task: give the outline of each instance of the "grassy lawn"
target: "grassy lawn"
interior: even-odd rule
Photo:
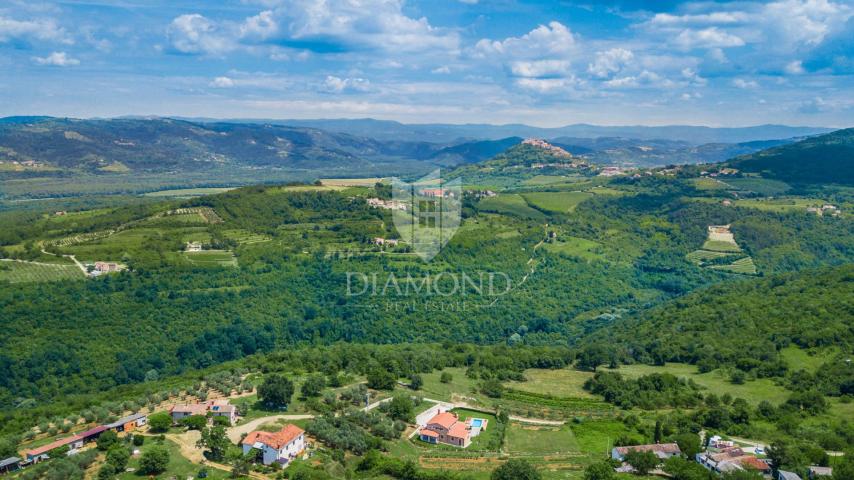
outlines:
[[[440,400],[448,401],[452,400],[452,394],[464,395],[468,397],[481,398],[481,394],[477,393],[477,382],[467,377],[464,368],[446,368],[444,371],[452,374],[452,380],[448,383],[440,383],[441,372],[437,371],[422,375],[423,385],[419,392],[425,397]]]
[[[64,280],[81,280],[85,278],[82,271],[76,265],[54,264],[47,264],[27,262],[9,261],[0,262],[0,282],[5,281],[12,283],[45,282]]]
[[[593,376],[592,372],[585,372],[568,369],[560,369],[556,370],[546,369],[531,369],[524,372],[529,381],[525,382],[508,382],[507,387],[519,390],[542,394],[550,394],[561,397],[573,397],[594,398],[594,396],[582,389],[584,381]]]
[[[538,208],[545,210],[565,213],[574,210],[577,205],[583,201],[591,197],[591,193],[581,192],[535,192],[523,194],[524,198],[532,205]]]
[[[827,203],[820,200],[798,197],[790,197],[786,198],[779,198],[767,199],[763,198],[751,199],[739,199],[734,202],[735,206],[753,208],[765,211],[780,212],[805,211],[809,207],[818,207]]]
[[[189,477],[195,478],[202,466],[193,463],[181,455],[178,445],[171,441],[166,440],[161,443],[170,451],[170,460],[166,471],[158,475],[158,478],[175,478],[183,480]],[[118,479],[125,480],[137,480],[150,477],[138,473],[140,456],[133,456],[128,463],[128,467],[134,469],[134,472],[124,472],[117,476]],[[229,477],[229,473],[208,466],[208,478],[215,479],[224,479]],[[143,453],[154,446],[160,444],[151,437],[147,437],[144,445],[140,447],[141,453]]]
[[[478,208],[481,210],[498,213],[533,219],[541,219],[545,218],[543,213],[529,206],[525,199],[520,194],[499,194],[499,195],[482,199],[478,204]]]
[[[558,236],[556,241],[544,244],[545,249],[554,253],[561,253],[582,258],[588,260],[595,260],[603,257],[599,254],[593,251],[602,245],[597,242],[577,237],[567,236]]]
[[[724,180],[725,183],[734,187],[739,190],[746,191],[752,191],[764,195],[779,195],[788,191],[791,187],[786,183],[781,181],[759,178],[728,178]]]
[[[697,178],[693,179],[693,183],[695,187],[699,190],[725,190],[731,187],[723,182],[714,178],[702,177],[704,178]]]
[[[719,395],[728,393],[734,398],[742,398],[755,405],[764,399],[776,404],[781,403],[788,397],[789,392],[769,379],[760,379],[749,381],[741,385],[732,384],[727,374],[719,370],[700,374],[694,365],[669,363],[664,366],[634,365],[627,365],[621,366],[616,371],[628,377],[634,378],[653,373],[669,373],[681,377],[693,379],[696,383]]]
[[[185,258],[194,265],[203,266],[222,266],[226,267],[233,266],[237,266],[237,261],[232,252],[221,250],[207,250],[199,252],[185,252]]]
[[[564,425],[559,427],[527,425],[512,422],[508,429],[505,442],[507,451],[512,455],[529,456],[539,456],[574,454],[580,451],[578,443],[570,427]]]
[[[808,350],[799,348],[795,346],[790,346],[779,351],[782,357],[793,371],[803,369],[813,373],[817,371],[822,365],[833,358],[838,353],[838,349],[834,348],[826,348],[815,350]]]

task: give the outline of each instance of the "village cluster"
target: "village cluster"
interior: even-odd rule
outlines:
[[[772,465],[767,461],[756,456],[765,453],[763,447],[743,447],[730,440],[726,440],[717,435],[711,437],[705,450],[695,455],[695,461],[706,469],[719,474],[731,473],[741,471],[753,471],[761,473],[764,478],[776,480],[803,480],[798,474],[778,469],[776,478],[773,474]],[[675,443],[659,443],[654,444],[614,447],[611,452],[611,459],[622,463],[615,471],[625,473],[635,473],[635,468],[624,460],[630,452],[652,452],[662,464],[668,459],[682,454],[680,447]],[[832,476],[832,467],[809,466],[809,479],[814,480],[823,478],[828,479]],[[668,475],[660,470],[656,470],[651,473]]]
[[[110,423],[97,426],[76,434],[61,438],[44,445],[24,451],[20,457],[11,457],[0,461],[0,473],[6,473],[20,469],[58,455],[75,455],[92,443],[96,442],[101,435],[109,430],[115,432],[120,436],[136,432],[144,432],[148,423],[149,413],[135,413]],[[239,442],[244,455],[253,455],[254,462],[268,465],[275,463],[284,466],[304,454],[307,444],[304,430],[292,424],[285,424],[278,432],[254,431],[250,432]],[[181,421],[193,416],[202,416],[211,420],[216,417],[222,417],[228,425],[233,426],[237,424],[239,417],[238,408],[225,399],[204,402],[173,405],[166,410],[170,416],[174,426],[181,425]]]

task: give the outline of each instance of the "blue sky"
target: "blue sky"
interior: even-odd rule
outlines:
[[[42,114],[81,117],[133,115],[165,115],[231,118],[381,118],[413,123],[525,123],[544,127],[586,122],[607,125],[646,124],[686,124],[736,126],[769,123],[842,127],[854,125],[854,3],[850,0],[781,0],[770,2],[652,1],[394,0],[87,0],[51,2],[4,0],[0,4],[0,115]]]

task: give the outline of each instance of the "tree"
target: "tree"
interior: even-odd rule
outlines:
[[[196,444],[197,448],[206,448],[208,451],[208,458],[215,461],[221,461],[224,457],[231,443],[226,435],[224,426],[214,426],[201,431],[201,437]]]
[[[290,402],[294,392],[294,385],[290,380],[282,375],[273,374],[267,376],[258,388],[258,396],[262,403],[268,407],[286,409]]]
[[[510,459],[491,473],[491,480],[541,480],[542,476],[529,462],[523,459]]]
[[[682,455],[690,460],[695,458],[696,454],[701,452],[702,448],[700,444],[700,440],[699,436],[693,433],[682,433],[684,434],[679,434],[673,437],[673,441],[678,445]]]
[[[444,384],[450,383],[453,379],[453,377],[451,373],[443,371],[440,376],[440,382]]]
[[[170,459],[170,455],[169,450],[165,447],[160,445],[156,445],[151,447],[142,454],[139,461],[140,473],[147,475],[156,475],[163,472],[167,469]]]
[[[652,451],[629,450],[623,459],[636,470],[638,474],[642,476],[646,475],[659,464],[659,459]]]
[[[399,420],[407,422],[412,419],[414,406],[411,398],[407,395],[397,395],[389,402],[389,409],[388,413],[391,418],[395,420]]]
[[[612,480],[615,475],[613,466],[607,460],[589,465],[584,472],[584,480]]]
[[[595,372],[598,366],[609,361],[610,356],[604,346],[596,344],[584,346],[578,356],[576,367],[582,370],[589,370]]]
[[[200,430],[204,429],[207,425],[208,421],[206,416],[200,415],[193,415],[181,419],[180,423],[184,426],[190,430]]]
[[[492,398],[502,398],[504,388],[500,381],[496,379],[490,379],[482,382],[480,389],[482,393]]]
[[[98,450],[104,451],[108,450],[119,441],[116,432],[112,430],[107,430],[99,435],[97,442],[97,446]]]
[[[420,390],[423,385],[423,381],[422,377],[418,374],[412,374],[409,378],[410,382],[409,383],[409,388],[413,390]]]
[[[106,462],[112,465],[117,473],[122,472],[126,469],[130,456],[128,448],[123,445],[117,443],[110,447],[106,455]]]
[[[318,397],[321,393],[322,389],[327,385],[325,379],[321,374],[316,374],[308,377],[302,385],[300,390],[302,397],[307,398]]]
[[[99,470],[97,476],[98,480],[109,480],[113,479],[116,475],[116,469],[109,463],[105,463]]]
[[[172,423],[172,418],[168,413],[164,412],[158,412],[149,416],[148,421],[149,427],[152,432],[157,433],[163,433],[167,431],[171,427]]]
[[[664,471],[669,474],[675,480],[707,480],[710,476],[710,472],[694,461],[679,457],[672,457],[665,462]]]
[[[367,377],[367,383],[368,387],[377,390],[393,390],[396,384],[396,376],[390,372],[383,368],[377,367],[368,372]]]

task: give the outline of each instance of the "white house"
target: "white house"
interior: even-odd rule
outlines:
[[[305,431],[292,424],[286,424],[280,431],[276,432],[253,431],[248,434],[241,443],[244,455],[255,449],[258,453],[257,459],[266,466],[275,462],[284,466],[301,454],[305,449]]]
[[[227,400],[223,401],[214,401],[208,402],[208,410],[212,416],[219,416],[227,418],[230,425],[234,425],[237,421],[238,411],[236,406],[229,404]]]

